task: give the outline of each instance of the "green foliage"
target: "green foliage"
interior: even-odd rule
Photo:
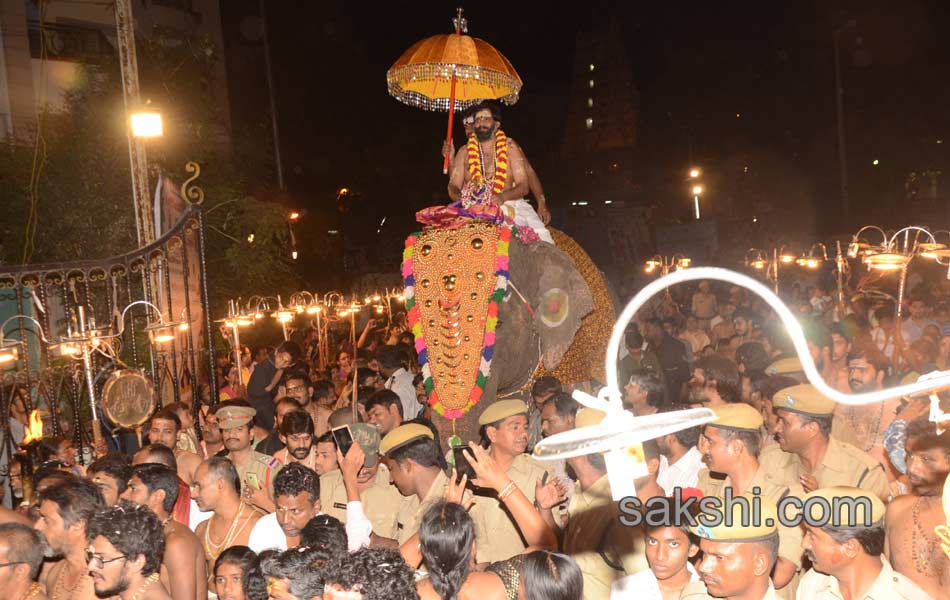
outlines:
[[[98,64],[81,65],[76,86],[65,95],[65,110],[57,112],[44,108],[39,115],[36,139],[0,146],[0,262],[8,264],[102,258],[127,252],[137,245],[123,99],[117,57]],[[262,202],[248,195],[248,180],[258,181],[266,176],[267,152],[259,137],[252,148],[234,148],[228,130],[228,107],[220,96],[226,86],[215,84],[216,73],[223,72],[216,50],[206,40],[169,40],[157,38],[137,44],[142,96],[162,111],[166,135],[148,144],[151,186],[160,172],[177,181],[185,180],[184,164],[196,160],[203,169],[197,184],[205,193],[207,255],[212,318],[223,316],[228,298],[293,287],[297,284],[291,262],[285,210],[277,204]],[[35,235],[28,235],[31,207],[35,207]],[[247,235],[254,232],[254,243],[248,243]]]

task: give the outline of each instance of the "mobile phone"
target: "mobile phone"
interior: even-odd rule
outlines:
[[[343,456],[346,456],[353,443],[353,437],[349,425],[344,425],[331,430],[332,436],[338,448]]]
[[[475,472],[468,458],[471,454],[471,450],[464,446],[452,447],[454,465],[458,476],[460,478],[464,475],[468,475],[468,481],[470,482],[477,477]]]
[[[249,486],[254,488],[257,490],[263,489],[259,481],[256,473],[250,472],[246,474],[246,481]]]
[[[541,487],[545,486],[548,480],[549,473],[546,470],[543,474],[541,481]]]

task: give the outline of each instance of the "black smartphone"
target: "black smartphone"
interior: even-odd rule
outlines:
[[[463,475],[467,475],[469,483],[476,478],[476,474],[468,458],[471,454],[470,448],[462,446],[452,448],[454,463],[457,475],[460,479]]]
[[[347,453],[353,444],[353,437],[349,425],[345,425],[332,429],[332,436],[338,448],[343,456],[345,457]]]

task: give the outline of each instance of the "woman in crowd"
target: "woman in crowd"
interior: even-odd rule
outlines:
[[[268,594],[264,578],[257,555],[246,546],[232,546],[221,553],[214,564],[214,587],[219,600],[267,600]]]

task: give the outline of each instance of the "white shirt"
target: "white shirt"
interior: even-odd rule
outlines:
[[[611,587],[610,600],[662,600],[662,595],[656,577],[651,569],[646,569],[632,575],[626,576],[614,581]],[[690,574],[690,582],[700,580],[692,564],[687,561],[686,568]]]
[[[288,549],[287,538],[277,520],[276,513],[270,513],[259,519],[252,529],[248,541],[248,547],[258,554],[263,551],[273,549],[284,551]],[[345,528],[347,533],[349,552],[353,552],[365,546],[369,546],[372,529],[372,524],[365,515],[360,501],[351,501],[347,503]]]
[[[403,408],[403,419],[407,421],[416,418],[421,410],[422,406],[417,399],[413,383],[414,375],[402,368],[398,368],[388,379],[384,388],[394,391],[399,397]]]
[[[698,482],[698,472],[705,467],[701,454],[695,445],[673,464],[669,464],[665,456],[661,456],[660,465],[657,476],[657,482],[667,495],[671,495],[676,487],[696,487]]]

